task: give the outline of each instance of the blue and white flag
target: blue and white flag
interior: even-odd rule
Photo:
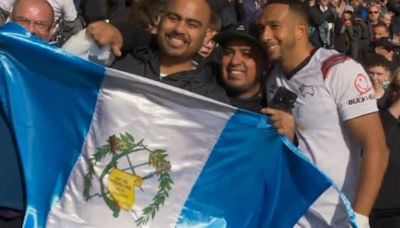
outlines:
[[[8,24],[0,29],[0,90],[1,106],[14,132],[22,163],[26,190],[26,211],[24,227],[227,227],[292,227],[317,197],[333,183],[305,159],[297,149],[284,137],[280,135],[269,124],[266,116],[244,111],[186,91],[140,77],[111,69],[104,68],[65,53],[40,41],[15,24]]]

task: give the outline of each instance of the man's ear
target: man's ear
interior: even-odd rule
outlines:
[[[308,27],[307,23],[306,23],[302,21],[298,22],[298,23],[296,27],[296,38],[299,39],[303,39],[305,36],[308,40]]]

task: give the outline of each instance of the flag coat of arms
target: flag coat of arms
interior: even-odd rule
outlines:
[[[266,116],[241,110],[189,92],[137,76],[102,67],[70,55],[31,36],[16,24],[8,24],[0,29],[0,86],[1,108],[14,132],[21,161],[26,189],[26,213],[23,227],[292,227],[317,197],[331,185],[331,181],[302,156],[301,152],[271,126]]]

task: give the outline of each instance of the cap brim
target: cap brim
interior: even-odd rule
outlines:
[[[252,36],[242,32],[230,31],[226,32],[224,32],[220,33],[215,36],[215,41],[223,47],[228,41],[235,40],[244,40],[249,42],[257,46],[261,47],[261,45],[258,39],[256,39]]]

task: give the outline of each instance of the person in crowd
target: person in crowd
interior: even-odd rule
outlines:
[[[400,227],[400,199],[397,194],[400,190],[400,182],[398,181],[400,178],[400,119],[400,67],[394,71],[392,80],[387,91],[386,107],[380,111],[382,121],[385,131],[386,141],[390,150],[390,157],[388,166],[382,186],[370,216],[370,222],[371,228],[395,228]]]
[[[239,19],[238,15],[238,11],[236,10],[237,2],[242,0],[235,1],[233,0],[208,0],[208,2],[212,11],[216,13],[221,20],[222,27],[222,31],[223,30],[230,27],[237,23]]]
[[[267,67],[265,64],[267,60],[258,39],[259,35],[259,32],[256,24],[245,22],[237,24],[232,28],[217,35],[215,39],[221,46],[223,50],[221,65],[221,74],[220,79],[223,86],[226,90],[232,105],[248,110],[256,112],[260,112],[263,107],[266,107],[266,103],[263,83]]]
[[[237,0],[236,2],[236,6],[238,13],[238,21],[256,23],[259,16],[261,12],[261,6],[267,2],[267,0]]]
[[[47,1],[43,0],[19,0],[13,8],[10,16],[12,21],[20,25],[26,29],[32,34],[43,39],[44,40],[49,41],[54,33],[54,12],[52,7]]]
[[[365,22],[368,18],[368,12],[366,8],[361,4],[360,5],[360,0],[350,0],[349,4],[353,7],[354,11],[354,16],[362,18]]]
[[[368,58],[371,58],[371,55],[373,55],[377,54],[382,56],[386,58],[389,62],[390,67],[391,71],[392,71],[400,65],[399,61],[396,57],[396,49],[397,47],[387,38],[382,38],[375,40],[372,44],[373,54],[369,55],[368,54]]]
[[[334,49],[340,52],[348,55],[353,57],[357,57],[357,53],[353,53],[357,51],[357,49],[352,47],[357,45],[357,39],[356,41],[354,37],[353,22],[353,16],[354,10],[352,6],[350,5],[346,5],[343,12],[342,17],[341,15],[342,20],[337,20],[337,23],[335,23],[335,30]]]
[[[386,89],[387,86],[389,82],[391,72],[390,71],[389,62],[384,57],[379,55],[376,55],[371,57],[365,66],[365,68],[371,80],[374,89],[375,95],[376,100],[377,98],[377,104],[379,109],[384,108],[386,101],[387,96]]]
[[[383,38],[390,38],[390,32],[389,28],[386,24],[382,22],[378,22],[377,24],[373,25],[373,41],[376,40]]]
[[[379,20],[381,13],[379,5],[373,4],[371,4],[368,9],[368,16],[367,25],[368,23],[370,41],[372,42],[373,40],[373,26],[379,23]]]
[[[57,43],[60,45],[72,35],[76,33],[83,28],[83,24],[78,19],[77,14],[77,10],[73,1],[74,0],[48,0],[48,2],[51,6],[53,11],[53,21],[52,23],[54,27],[54,33],[52,37],[51,36],[52,42]],[[3,0],[0,6],[5,12],[9,12],[13,11],[13,7],[19,1],[15,0]]]
[[[380,18],[380,22],[384,23],[390,31],[390,38],[393,35],[394,31],[394,27],[392,25],[392,19],[393,13],[388,11],[389,12],[382,13]]]
[[[229,102],[224,90],[218,86],[214,77],[213,68],[206,66],[195,66],[192,58],[196,55],[203,43],[211,16],[211,10],[206,0],[172,0],[168,2],[165,14],[162,17],[158,27],[157,38],[150,46],[137,48],[115,62],[112,67],[169,84],[202,95],[224,102]]]
[[[400,32],[400,1],[396,0],[389,0],[387,6],[389,11],[393,13],[392,20],[392,27],[393,33],[397,33]]]
[[[220,31],[222,26],[220,18],[216,14],[212,12],[210,22],[209,21],[208,27],[205,38],[204,39],[203,44],[198,53],[202,58],[208,58],[213,52],[216,47],[216,43],[214,39],[215,35],[217,35],[219,31]],[[216,58],[219,58],[218,54],[216,54]]]
[[[261,31],[261,41],[268,56],[273,66],[266,83],[267,100],[269,101],[277,87],[283,86],[297,94],[298,98],[294,104],[293,113],[296,123],[296,134],[299,139],[299,147],[311,161],[332,178],[340,190],[349,198],[356,213],[356,221],[360,227],[368,227],[368,217],[380,188],[387,165],[388,159],[388,153],[381,121],[379,115],[371,83],[362,66],[350,58],[335,51],[321,48],[316,49],[309,43],[308,34],[308,15],[302,4],[296,1],[284,0],[271,0],[263,8],[262,15],[259,21],[259,27]],[[330,188],[314,203],[306,214],[298,222],[298,227],[348,227],[349,223],[346,211],[340,203],[339,196],[335,189]]]
[[[395,56],[395,47],[389,38],[390,34],[389,30],[384,23],[380,22],[376,23],[378,24],[373,25],[373,31],[372,29],[373,35],[372,41],[369,46],[366,47],[360,57],[360,62],[365,64],[371,57],[372,56],[376,54],[382,55],[390,61],[390,62],[395,61],[394,54]]]
[[[333,43],[333,39],[332,34],[333,24],[335,21],[335,13],[329,6],[329,0],[318,0],[317,4],[309,9],[310,27],[310,39],[313,45],[317,47],[330,47]]]
[[[129,21],[130,25],[148,30],[152,34],[156,34],[157,32],[158,25],[160,21],[162,15],[165,11],[166,7],[166,0],[148,0],[144,1],[138,3],[132,7],[131,13],[129,17]]]

